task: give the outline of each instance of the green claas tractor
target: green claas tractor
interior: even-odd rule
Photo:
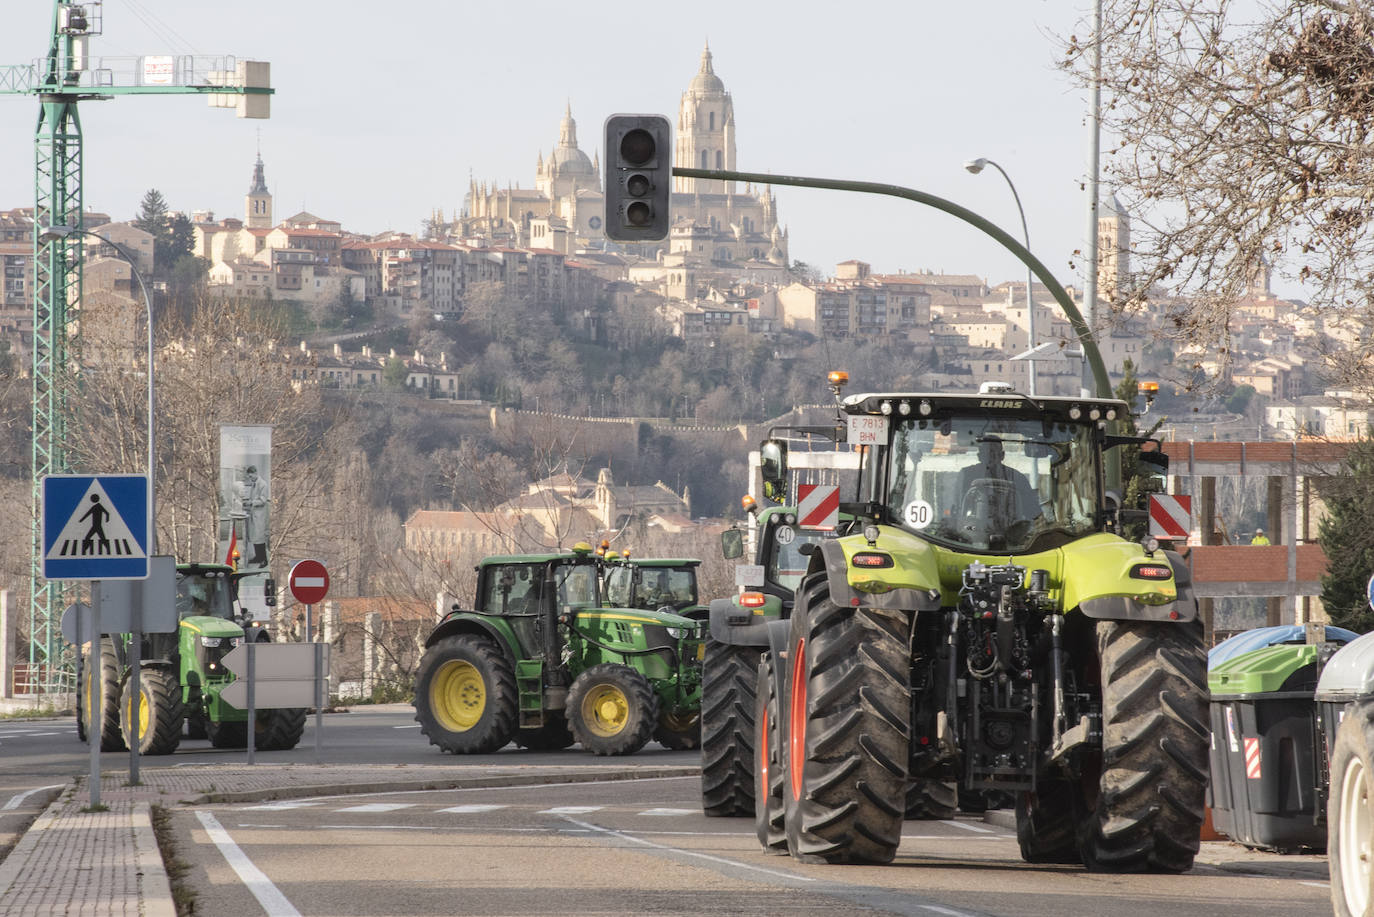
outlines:
[[[430,743],[452,754],[492,753],[511,742],[533,750],[562,749],[576,742],[598,756],[636,753],[653,737],[672,748],[693,736],[699,711],[703,623],[669,610],[613,606],[604,597],[605,563],[581,542],[569,553],[488,557],[479,564],[477,594],[472,611],[455,606],[430,634],[415,676],[415,718]]]
[[[856,394],[839,402],[850,444],[862,444],[853,501],[840,504],[855,520],[847,533],[812,547],[790,617],[760,624],[768,637],[754,693],[756,829],[765,848],[816,862],[888,862],[897,852],[907,791],[914,780],[957,781],[962,788],[1013,795],[1021,854],[1030,863],[1081,863],[1094,871],[1187,871],[1198,851],[1208,773],[1209,718],[1203,633],[1187,565],[1151,538],[1132,543],[1118,534],[1126,516],[1116,489],[1124,450],[1154,490],[1168,466],[1155,441],[1114,433],[1129,411],[1125,402],[1109,398],[1030,397],[996,385],[975,393]],[[786,493],[787,442],[771,437],[760,450],[763,480],[773,493]]]
[[[237,611],[237,582],[243,575],[222,564],[179,564],[176,575],[177,632],[143,635],[137,693],[131,690],[129,635],[102,638],[98,673],[89,658],[89,645],[82,650],[87,658],[78,692],[78,736],[85,739],[95,705],[97,684],[104,695],[102,721],[98,732],[102,751],[125,750],[133,740],[133,703],[139,703],[138,747],[141,755],[173,754],[182,740],[184,726],[192,738],[209,738],[215,748],[244,748],[248,740],[248,711],[229,705],[220,694],[236,677],[224,668],[222,658],[244,641],[269,642],[269,634]],[[302,736],[307,712],[303,708],[257,710],[253,732],[256,750],[283,750],[294,748]]]

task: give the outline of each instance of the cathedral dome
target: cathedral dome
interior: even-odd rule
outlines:
[[[711,93],[721,93],[725,92],[723,81],[713,72],[712,61],[712,56],[708,45],[702,52],[700,68],[698,72],[691,81],[689,85],[689,91],[702,94]]]
[[[552,152],[549,164],[550,174],[557,176],[595,175],[596,171],[587,155],[578,148],[576,134],[576,124],[571,114],[569,105],[560,124],[560,137],[558,145]]]

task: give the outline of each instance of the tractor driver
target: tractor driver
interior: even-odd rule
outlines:
[[[1005,450],[1002,441],[994,437],[982,437],[978,443],[979,461],[960,470],[959,491],[962,495],[962,514],[966,517],[986,515],[988,523],[993,527],[1004,530],[1016,522],[1033,520],[1040,515],[1040,502],[1037,492],[1023,473],[1005,464]]]

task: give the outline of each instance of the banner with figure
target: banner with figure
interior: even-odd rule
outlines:
[[[218,561],[235,566],[241,572],[261,571],[261,575],[244,576],[239,582],[240,601],[246,611],[256,617],[266,618],[269,610],[265,600],[265,584],[270,575],[271,487],[271,425],[220,425],[220,463],[218,521]]]

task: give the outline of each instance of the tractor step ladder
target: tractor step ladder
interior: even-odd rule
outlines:
[[[534,658],[516,661],[516,678],[519,697],[519,728],[537,728],[544,725],[543,706],[543,661]]]

